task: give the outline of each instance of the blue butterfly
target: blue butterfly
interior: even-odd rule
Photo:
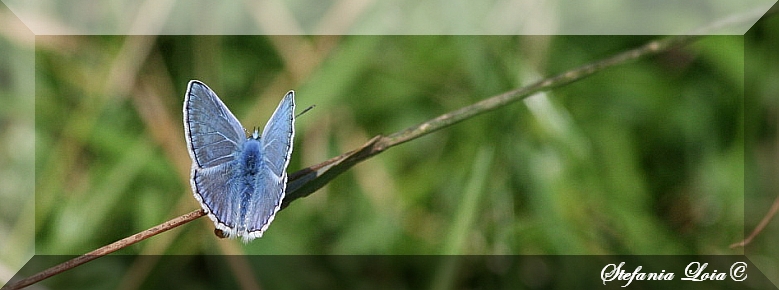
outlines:
[[[294,91],[289,91],[281,101],[260,135],[257,129],[247,138],[245,130],[235,117],[211,89],[200,81],[193,80],[188,83],[183,112],[186,140],[189,153],[193,162],[191,172],[191,184],[195,197],[222,235],[232,238],[241,237],[245,243],[261,236],[273,220],[281,205],[285,194],[287,179],[286,169],[289,163],[293,145],[295,115]]]

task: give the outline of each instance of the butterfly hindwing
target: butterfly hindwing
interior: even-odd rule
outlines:
[[[234,162],[228,162],[212,167],[206,168],[194,169],[192,176],[192,184],[196,199],[200,202],[202,207],[207,211],[209,216],[215,224],[216,228],[222,230],[228,237],[236,235],[235,229],[239,223],[240,208],[237,199],[238,196],[237,189],[232,186],[232,180],[235,175]]]

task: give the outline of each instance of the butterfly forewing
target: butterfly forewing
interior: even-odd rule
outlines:
[[[204,168],[230,161],[236,152],[240,151],[240,145],[246,139],[244,130],[236,118],[209,87],[198,81],[190,81],[185,99],[184,115],[185,129],[190,154],[199,168]]]
[[[295,107],[294,98],[294,92],[290,91],[284,97],[267,123],[262,133],[261,141],[263,145],[263,151],[266,163],[275,175],[280,177],[284,173],[289,162],[294,134],[294,111]]]

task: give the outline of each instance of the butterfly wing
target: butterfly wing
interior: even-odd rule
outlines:
[[[234,154],[240,150],[241,144],[246,138],[243,128],[235,117],[211,89],[201,82],[194,80],[189,82],[184,104],[184,115],[185,131],[189,152],[194,162],[192,167],[205,168],[215,166],[234,159]]]
[[[273,219],[276,213],[280,208],[285,192],[287,177],[286,169],[289,163],[293,145],[294,129],[294,111],[295,107],[294,96],[294,91],[290,91],[285,96],[276,109],[263,130],[260,140],[262,147],[262,159],[260,173],[255,187],[256,191],[252,196],[251,206],[246,213],[248,236],[243,238],[250,240],[261,236]]]
[[[294,133],[294,111],[295,107],[294,98],[294,91],[291,91],[286,94],[269,120],[263,130],[261,139],[263,146],[263,152],[265,157],[266,164],[273,174],[279,177],[285,175],[287,166],[288,166],[292,150]]]
[[[239,213],[239,205],[238,198],[240,189],[234,187],[234,183],[229,180],[235,176],[236,165],[236,159],[246,138],[243,128],[235,117],[211,89],[201,82],[194,80],[189,82],[184,104],[184,117],[186,141],[189,153],[193,161],[191,176],[191,183],[195,197],[215,224],[217,228],[222,230],[229,235],[234,235]]]

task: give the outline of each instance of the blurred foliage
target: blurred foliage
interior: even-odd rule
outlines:
[[[35,75],[34,66],[33,35],[10,38],[0,36],[0,285],[11,278],[34,254],[34,216],[35,202],[34,198],[35,187],[34,170],[35,150],[34,85]],[[6,27],[15,25],[14,21],[2,21]],[[3,12],[0,8],[0,19],[2,19]]]
[[[120,251],[125,254],[545,254],[560,255],[739,254],[727,246],[739,240],[764,215],[775,193],[756,194],[744,208],[745,174],[776,165],[745,162],[745,158],[772,160],[777,157],[776,130],[776,78],[777,19],[762,20],[747,36],[710,36],[684,47],[624,65],[466,121],[392,149],[363,162],[322,189],[279,213],[264,237],[246,245],[234,240],[218,240],[212,233],[213,225],[206,217]],[[356,148],[376,134],[389,134],[488,97],[643,44],[655,37],[641,36],[64,36],[37,36],[35,56],[35,208],[36,254],[81,254],[198,208],[188,183],[190,162],[183,137],[182,104],[187,81],[197,78],[212,87],[247,128],[262,127],[279,100],[288,89],[296,89],[298,107],[318,106],[298,119],[290,173]],[[138,279],[155,267],[153,259],[127,260],[131,267],[119,266],[108,276]],[[779,270],[773,236],[758,237],[754,250],[772,270]],[[768,175],[746,183],[749,192],[776,192]],[[745,157],[745,135],[761,150]],[[754,103],[744,108],[744,90]]]
[[[312,196],[281,212],[265,238],[244,247],[248,253],[360,254],[393,253],[442,253],[447,239],[465,239],[460,248],[445,252],[468,254],[634,254],[731,253],[724,247],[742,235],[742,125],[743,43],[739,37],[709,37],[693,45],[613,69],[568,86],[479,117],[393,149],[355,168]],[[261,126],[282,94],[290,88],[298,90],[300,108],[316,103],[317,109],[300,118],[290,172],[355,148],[375,134],[391,133],[487,97],[651,41],[650,37],[594,37],[380,36],[307,38],[289,37],[100,37],[40,37],[56,46],[36,50],[38,155],[37,250],[49,254],[77,254],[146,228],[196,207],[187,182],[189,162],[182,136],[181,102],[188,79],[200,79],[211,86],[247,127]],[[214,248],[208,221],[185,227],[166,253],[189,253]],[[468,183],[482,175],[487,172],[476,198],[465,198]],[[459,215],[475,216],[465,229],[454,228]],[[286,55],[278,50],[300,50],[313,46],[308,53]],[[477,151],[494,152],[477,161]],[[463,237],[447,237],[456,232]]]

